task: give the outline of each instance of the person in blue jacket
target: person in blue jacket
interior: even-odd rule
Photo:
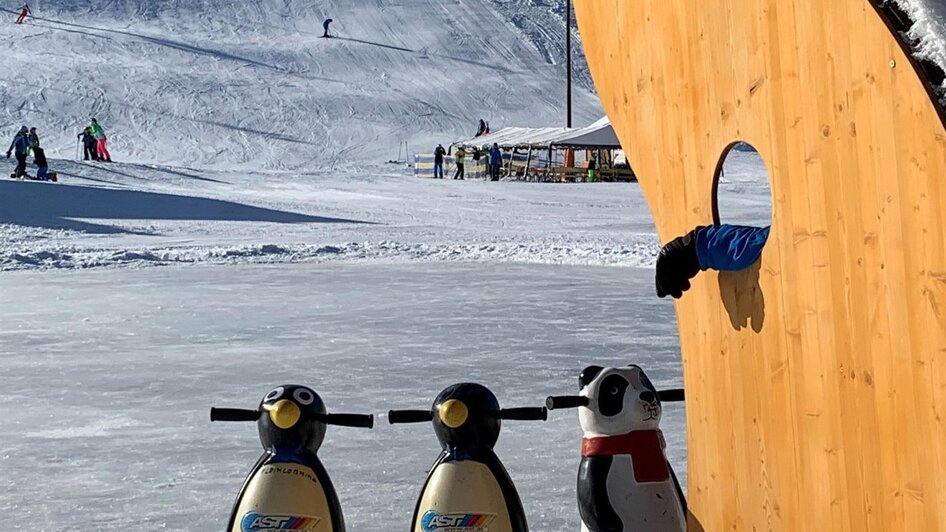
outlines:
[[[499,181],[501,167],[503,160],[502,152],[497,143],[494,143],[489,150],[489,172],[491,181]]]
[[[442,144],[438,144],[434,152],[434,179],[443,179],[443,168],[446,151]]]
[[[27,126],[22,126],[10,146],[6,154],[6,158],[10,158],[12,152],[15,154],[17,165],[11,177],[16,178],[22,177],[26,175],[26,167],[29,148],[29,138],[28,136],[29,130]]]
[[[656,273],[656,289],[658,297],[671,296],[679,299],[690,286],[690,280],[703,270],[734,271],[745,269],[757,261],[768,238],[770,226],[763,227],[745,226],[723,224],[710,226],[698,226],[690,232],[669,242],[661,249],[657,260]]]
[[[329,38],[333,36],[329,33],[329,28],[330,24],[334,21],[332,20],[334,19],[328,18],[324,20],[323,25],[324,32],[322,37],[325,38]]]

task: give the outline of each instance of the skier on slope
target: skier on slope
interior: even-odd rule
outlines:
[[[22,24],[26,18],[31,12],[27,3],[24,3],[22,7],[18,18],[15,24]]]
[[[22,177],[26,175],[26,162],[29,149],[29,142],[28,135],[29,129],[24,124],[14,138],[6,154],[6,158],[10,158],[12,152],[16,155],[17,165],[11,177],[16,178]]]
[[[82,133],[78,134],[78,138],[81,139],[84,149],[84,160],[88,161],[89,160],[97,161],[98,159],[96,148],[97,141],[92,134],[90,127],[86,126]]]
[[[35,179],[40,180],[56,180],[55,174],[48,173],[48,164],[46,159],[44,150],[40,147],[40,140],[38,136],[36,127],[31,127],[27,136],[28,142],[28,152],[32,153],[34,159],[34,163],[37,167],[37,171]]]
[[[96,118],[92,118],[89,127],[93,137],[96,139],[96,150],[99,161],[112,162],[107,146],[107,138],[101,125],[97,122]]]
[[[743,226],[723,224],[710,226],[698,226],[686,234],[672,240],[661,249],[657,260],[656,271],[656,289],[658,297],[671,296],[679,299],[691,286],[689,280],[703,270],[736,271],[747,268],[758,260],[769,235],[770,226],[763,227]]]
[[[40,143],[38,135],[35,127],[31,127],[29,131],[28,138],[28,153],[34,153],[36,149],[40,148]]]
[[[329,33],[329,26],[333,21],[333,19],[329,18],[327,18],[323,23],[324,32],[322,37],[325,38],[329,38],[333,36]]]

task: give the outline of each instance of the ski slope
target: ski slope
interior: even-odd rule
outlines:
[[[561,49],[565,26],[553,8],[486,0],[339,0],[318,2],[265,0],[257,2],[112,0],[107,2],[44,0],[34,5],[35,16],[22,25],[0,24],[0,39],[8,43],[0,76],[0,130],[13,135],[21,123],[39,127],[49,157],[75,158],[77,134],[93,115],[105,126],[115,160],[152,164],[246,170],[350,169],[396,157],[398,143],[405,140],[413,151],[429,151],[438,143],[472,135],[481,116],[494,126],[563,124],[564,84]],[[575,123],[589,123],[602,114],[589,88],[587,69],[579,69]],[[335,39],[320,39],[325,17],[332,17]],[[14,9],[8,9],[7,17],[15,20]]]

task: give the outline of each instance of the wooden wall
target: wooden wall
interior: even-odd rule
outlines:
[[[647,197],[662,242],[712,220],[714,170],[730,143],[742,140],[755,146],[766,163],[773,193],[773,230],[759,265],[734,274],[703,273],[677,306],[687,390],[690,530],[830,530],[923,531],[946,530],[946,256],[946,129],[909,59],[868,0],[575,0],[579,27],[597,88]]]

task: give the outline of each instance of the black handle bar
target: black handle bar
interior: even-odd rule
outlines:
[[[374,422],[374,415],[350,414],[325,414],[319,417],[320,421],[330,425],[365,428],[372,429]]]
[[[547,420],[547,409],[544,407],[521,407],[519,408],[500,409],[498,418],[506,420]]]
[[[658,398],[663,402],[685,402],[685,391],[682,387],[678,389],[670,389],[662,390],[658,392]]]
[[[584,396],[550,396],[546,398],[546,408],[550,410],[582,407],[589,405],[589,399]]]
[[[227,408],[223,408],[211,407],[210,417],[211,421],[245,422],[252,421],[257,421],[260,415],[259,410],[254,410]]]
[[[389,424],[396,424],[413,423],[430,422],[433,418],[433,413],[429,410],[390,410],[388,413],[388,418]]]

